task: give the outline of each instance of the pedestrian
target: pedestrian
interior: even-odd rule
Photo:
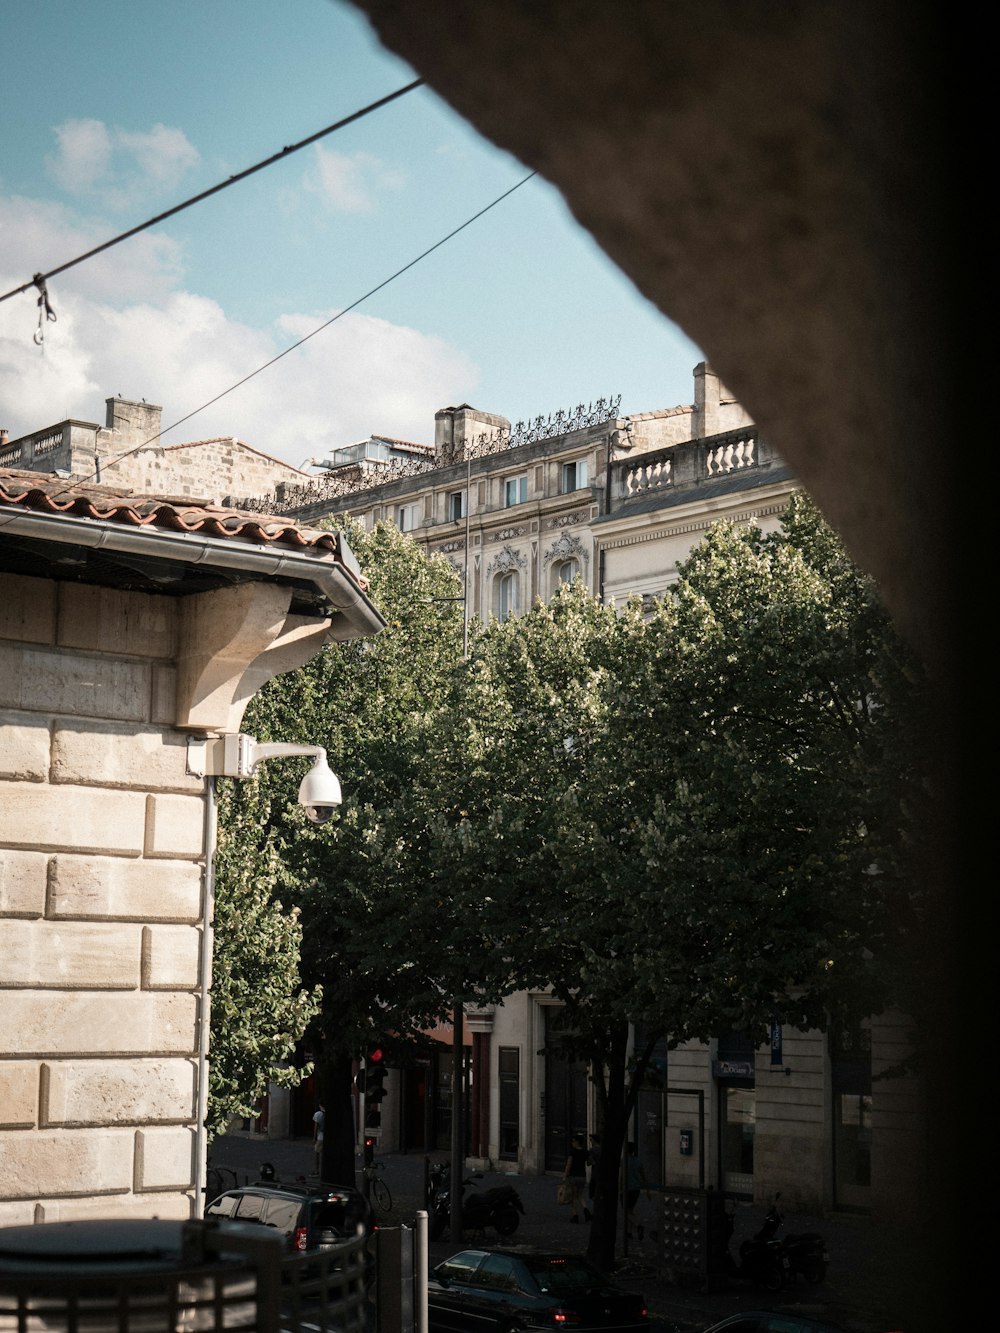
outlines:
[[[623,1174],[624,1197],[626,1220],[626,1236],[632,1238],[633,1230],[637,1229],[639,1240],[643,1239],[644,1227],[635,1228],[635,1208],[641,1192],[645,1192],[647,1200],[651,1199],[650,1189],[644,1168],[638,1156],[634,1142],[627,1143]]]
[[[587,1156],[587,1164],[589,1168],[589,1175],[587,1192],[591,1205],[596,1195],[600,1154],[600,1135],[592,1132],[589,1138],[590,1145]],[[592,1217],[592,1210],[590,1206],[584,1206],[584,1217],[586,1221],[590,1221]]]
[[[316,1173],[322,1176],[322,1161],[325,1119],[325,1110],[323,1104],[319,1103],[313,1117],[313,1142]]]
[[[584,1191],[587,1182],[586,1175],[587,1152],[582,1133],[576,1133],[571,1138],[570,1148],[564,1171],[564,1179],[570,1188],[571,1223],[579,1223]]]

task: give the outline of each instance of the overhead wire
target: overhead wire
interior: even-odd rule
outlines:
[[[213,397],[153,435],[111,459],[102,460],[101,468],[108,469],[156,441],[164,435],[219,401],[279,361],[342,318],[429,256],[509,197],[536,176],[538,172],[532,171],[419,254],[313,330]],[[63,491],[49,492],[53,499],[77,485],[84,484],[97,478],[100,468],[82,477],[70,479]],[[0,528],[7,525],[0,521]]]
[[[34,274],[31,279],[0,295],[0,303],[36,287],[40,291],[39,306],[44,300],[47,317],[54,320],[48,301],[46,286],[48,280],[142,232],[235,184],[375,111],[423,85],[424,80],[418,79],[377,100],[257,163],[74,258],[49,270]]]

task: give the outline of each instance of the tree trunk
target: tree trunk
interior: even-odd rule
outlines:
[[[605,1064],[604,1121],[590,1234],[586,1255],[596,1266],[609,1273],[614,1270],[620,1177],[629,1121],[656,1042],[655,1036],[649,1040],[635,1061],[630,1082],[628,1076],[628,1053],[629,1023],[624,1023],[611,1032]]]
[[[318,1081],[321,1100],[325,1110],[325,1127],[320,1172],[321,1178],[328,1183],[355,1187],[356,1139],[352,1070],[352,1057],[341,1053],[324,1051],[318,1059]]]
[[[614,1270],[618,1203],[618,1180],[627,1128],[626,1085],[626,1061],[628,1026],[624,1024],[613,1033],[606,1065],[607,1093],[591,1225],[586,1255],[597,1267],[608,1273]]]

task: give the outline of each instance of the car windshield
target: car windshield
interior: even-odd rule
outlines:
[[[568,1256],[524,1256],[524,1263],[543,1292],[559,1295],[564,1295],[597,1289],[607,1289],[610,1284],[604,1275],[583,1258]]]

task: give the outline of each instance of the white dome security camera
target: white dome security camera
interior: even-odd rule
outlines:
[[[321,751],[300,785],[298,796],[298,801],[311,821],[318,824],[326,823],[331,817],[335,808],[343,802],[340,782],[327,763],[325,752]]]
[[[314,762],[299,787],[298,801],[311,821],[318,824],[326,823],[343,800],[340,782],[328,765],[325,749],[319,746],[279,742],[260,743],[254,737],[241,733],[229,733],[216,737],[190,737],[188,741],[188,772],[201,777],[223,776],[252,779],[260,763],[276,757],[315,756]]]

